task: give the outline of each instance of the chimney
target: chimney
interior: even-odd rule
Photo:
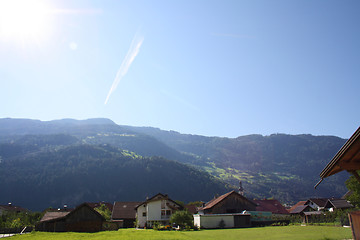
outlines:
[[[240,195],[244,195],[244,189],[242,185],[242,183],[243,182],[239,181],[239,191],[238,192]]]

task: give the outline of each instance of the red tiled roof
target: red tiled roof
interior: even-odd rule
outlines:
[[[113,220],[120,219],[135,219],[136,217],[136,212],[135,208],[142,202],[115,202],[114,205],[112,213],[112,218]]]
[[[289,214],[285,207],[277,200],[273,199],[267,199],[263,200],[253,200],[258,206],[256,207],[256,211],[262,211],[271,212],[274,214]]]

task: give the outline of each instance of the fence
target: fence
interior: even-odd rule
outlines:
[[[0,228],[0,234],[12,234],[27,233],[32,231],[33,229],[33,227],[23,227],[19,228]]]

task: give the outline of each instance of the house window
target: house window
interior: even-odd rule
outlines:
[[[162,219],[166,219],[170,218],[171,212],[171,210],[161,210],[161,217]]]
[[[146,212],[143,212],[142,215],[144,217],[146,217]]]

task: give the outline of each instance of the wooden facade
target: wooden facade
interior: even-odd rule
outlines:
[[[63,212],[59,213],[53,212],[47,212],[44,216],[36,226],[36,231],[59,232],[97,232],[102,230],[102,226],[105,220],[98,212],[86,204],[82,204],[72,211],[70,212]]]
[[[236,213],[240,213],[246,210],[247,211],[255,211],[257,206],[256,203],[252,202],[242,195],[234,191],[225,194],[208,202],[205,206],[200,209],[199,208],[199,213],[201,210],[203,214],[223,214]]]

